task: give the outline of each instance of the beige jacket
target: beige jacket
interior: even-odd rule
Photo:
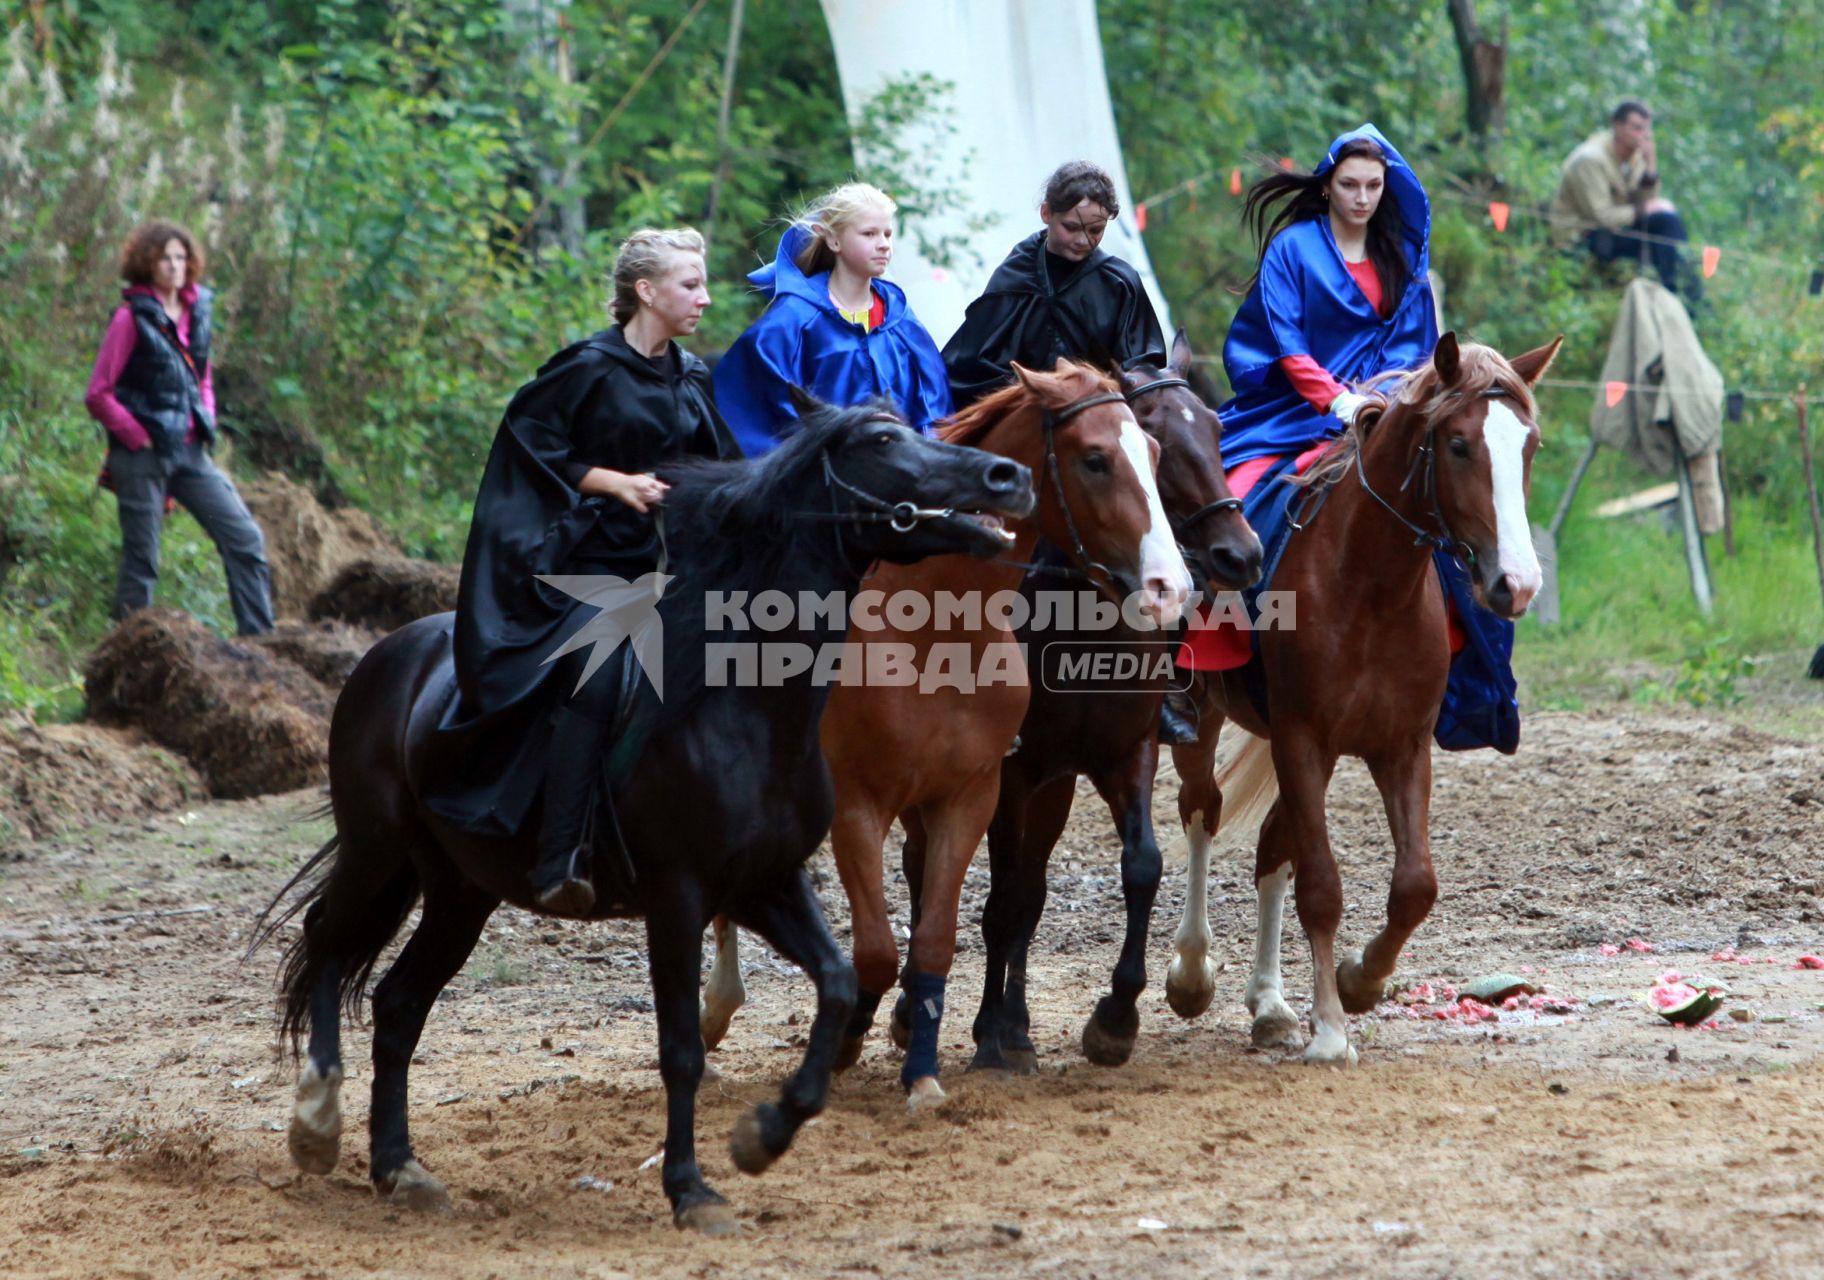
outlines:
[[[1560,183],[1551,205],[1552,241],[1563,248],[1576,244],[1586,233],[1599,227],[1619,229],[1633,225],[1642,197],[1640,180],[1645,168],[1644,159],[1638,153],[1625,164],[1614,155],[1612,131],[1606,128],[1579,145],[1564,162]]]
[[[1623,383],[1632,388],[1611,407],[1604,391],[1598,390],[1591,414],[1591,435],[1594,442],[1622,451],[1651,472],[1666,475],[1673,473],[1673,432],[1691,468],[1701,532],[1714,533],[1722,526],[1723,512],[1716,457],[1723,443],[1724,380],[1696,337],[1683,303],[1655,280],[1637,276],[1625,291],[1602,374],[1602,383]]]

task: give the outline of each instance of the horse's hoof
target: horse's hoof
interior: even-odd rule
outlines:
[[[908,1090],[907,1105],[909,1113],[915,1115],[940,1107],[947,1100],[947,1096],[936,1078],[927,1076],[916,1079]]]
[[[700,1033],[706,1050],[713,1050],[721,1043],[731,1026],[734,1010],[710,1010],[706,1005],[700,1012]]]
[[[1383,984],[1369,980],[1362,967],[1363,953],[1357,949],[1338,963],[1336,975],[1340,999],[1346,1013],[1361,1014],[1371,1012],[1380,1002],[1383,996]]]
[[[1012,1068],[997,1042],[990,1041],[979,1045],[965,1069],[965,1073],[986,1073],[1011,1074]]]
[[[1258,1049],[1297,1049],[1303,1043],[1302,1026],[1297,1016],[1281,1001],[1276,1005],[1263,1008],[1253,1020],[1250,1035],[1251,1044]]]
[[[844,1072],[854,1066],[860,1059],[864,1050],[866,1037],[864,1036],[846,1037],[840,1041],[832,1068],[834,1072]]]
[[[903,1052],[909,1048],[911,1032],[910,1009],[907,997],[902,993],[895,1006],[889,1025],[893,1044]]]
[[[307,1174],[326,1175],[332,1171],[338,1159],[341,1130],[339,1091],[344,1076],[340,1067],[331,1067],[327,1073],[319,1074],[313,1064],[308,1064],[300,1075],[294,1112],[288,1134],[288,1149],[294,1165]]]
[[[1094,1065],[1109,1067],[1117,1067],[1125,1064],[1131,1056],[1137,1036],[1117,1036],[1105,1030],[1093,1013],[1085,1023],[1082,1035],[1082,1051],[1086,1059]]]
[[[1215,993],[1216,965],[1206,956],[1201,961],[1195,978],[1188,974],[1181,957],[1175,957],[1169,966],[1165,984],[1165,993],[1168,1006],[1179,1016],[1187,1020],[1199,1017],[1211,1007]]]
[[[1017,1075],[1035,1075],[1038,1070],[1036,1050],[1030,1047],[1015,1047],[1003,1049],[1003,1056],[1009,1068]]]
[[[766,1122],[761,1112],[767,1107],[757,1107],[741,1116],[735,1125],[730,1144],[731,1156],[737,1168],[746,1174],[757,1175],[766,1171],[781,1153],[770,1150],[765,1140]]]
[[[1333,1031],[1320,1031],[1306,1048],[1303,1056],[1306,1064],[1342,1067],[1355,1067],[1358,1062],[1358,1053],[1349,1043],[1345,1034]]]
[[[722,1237],[734,1234],[738,1229],[738,1222],[732,1207],[720,1198],[703,1200],[679,1208],[674,1215],[674,1222],[678,1229],[692,1231],[708,1237]]]
[[[418,1213],[452,1215],[454,1210],[447,1188],[415,1159],[408,1159],[397,1171],[376,1184],[376,1189],[392,1202]]]

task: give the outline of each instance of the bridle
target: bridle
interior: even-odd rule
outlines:
[[[1240,498],[1230,497],[1207,503],[1187,518],[1172,525],[1174,536],[1182,543],[1184,532],[1208,515],[1227,511],[1240,512],[1244,506]],[[1125,399],[1131,406],[1140,398],[1152,392],[1173,387],[1182,387],[1195,392],[1187,378],[1173,376],[1162,378],[1133,389],[1125,394]]]
[[[1112,587],[1118,582],[1112,570],[1090,557],[1080,535],[1063,486],[1061,468],[1056,452],[1055,435],[1057,428],[1088,409],[1111,403],[1126,403],[1127,397],[1117,391],[1094,393],[1054,411],[1048,408],[1043,409],[1041,419],[1045,450],[1044,462],[1045,480],[1052,487],[1072,543],[1072,551],[1080,567],[1027,564],[1018,566],[1028,570],[1079,575],[1090,579],[1098,570]]]
[[[1071,540],[1071,549],[1080,567],[1002,560],[991,562],[1030,571],[1086,578],[1099,571],[1111,585],[1117,581],[1113,571],[1089,555],[1073,515],[1063,485],[1055,440],[1056,430],[1083,411],[1106,404],[1128,402],[1131,397],[1114,391],[1094,393],[1055,410],[1044,408],[1040,416],[1044,443],[1044,475],[1040,484],[1048,484],[1055,495]],[[827,449],[821,457],[825,484],[832,497],[832,511],[796,513],[799,519],[837,522],[839,547],[842,524],[887,524],[894,532],[907,533],[925,520],[957,516],[956,508],[921,508],[909,502],[892,503],[844,479],[835,470]],[[862,509],[842,510],[837,499],[838,492],[849,495]],[[893,418],[877,417],[868,421],[898,422]]]
[[[1369,483],[1362,458],[1362,449],[1359,443],[1353,462],[1360,487],[1403,526],[1415,535],[1414,546],[1424,546],[1458,556],[1473,570],[1477,564],[1476,553],[1471,546],[1454,535],[1442,510],[1437,491],[1435,438],[1436,417],[1428,424],[1399,491],[1404,494],[1418,477],[1425,504],[1429,506],[1436,529],[1427,529],[1412,521],[1378,493]],[[1477,396],[1484,400],[1509,398],[1510,391],[1496,384]],[[1303,529],[1317,513],[1315,508],[1304,516],[1303,523],[1292,521],[1294,528]]]

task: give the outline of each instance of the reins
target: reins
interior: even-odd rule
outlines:
[[[1437,529],[1428,529],[1410,519],[1373,488],[1367,477],[1362,456],[1365,436],[1359,438],[1354,458],[1354,469],[1360,488],[1405,528],[1415,535],[1413,546],[1425,546],[1458,556],[1472,569],[1478,564],[1474,549],[1454,535],[1442,510],[1437,490],[1435,437],[1436,420],[1428,424],[1399,489],[1401,493],[1408,492],[1416,476]],[[1289,522],[1294,530],[1303,530],[1317,517],[1332,487],[1328,485]],[[1510,394],[1505,387],[1493,386],[1480,394],[1479,399],[1505,399]]]
[[[1173,526],[1173,534],[1181,539],[1183,532],[1208,515],[1228,511],[1241,512],[1243,505],[1239,498],[1229,497],[1211,502],[1200,508],[1189,517]],[[1126,393],[1124,398],[1131,405],[1148,393],[1172,387],[1182,387],[1195,393],[1188,379],[1181,377],[1166,377],[1154,381]]]

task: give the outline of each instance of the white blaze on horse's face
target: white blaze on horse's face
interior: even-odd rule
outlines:
[[[1532,541],[1525,503],[1525,449],[1533,428],[1522,420],[1503,399],[1490,399],[1487,403],[1484,421],[1484,437],[1491,468],[1492,494],[1495,508],[1499,574],[1509,579],[1516,614],[1523,612],[1542,585],[1542,574]]]
[[[1142,613],[1163,627],[1174,625],[1181,616],[1192,586],[1190,576],[1164,510],[1157,486],[1149,440],[1132,415],[1124,416],[1120,432],[1120,446],[1143,488],[1148,508],[1149,526],[1142,539],[1140,554],[1140,576],[1145,597]]]

